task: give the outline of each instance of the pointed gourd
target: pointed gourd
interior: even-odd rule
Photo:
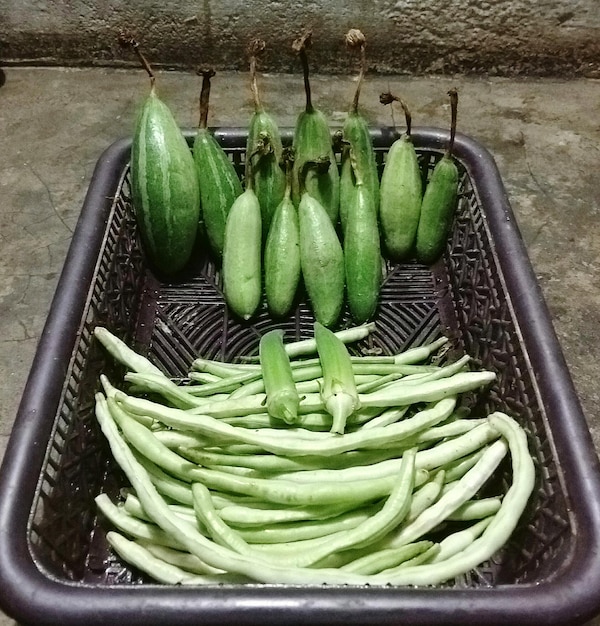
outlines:
[[[307,32],[295,41],[293,48],[299,54],[303,67],[306,102],[305,110],[299,114],[295,125],[293,143],[295,157],[292,196],[296,205],[300,202],[303,190],[308,191],[325,209],[333,224],[337,223],[339,210],[340,192],[339,171],[333,148],[331,132],[328,122],[323,112],[315,108],[312,103],[309,76],[309,70],[306,49],[310,42],[311,33]],[[322,165],[318,168],[305,169],[307,162],[318,162]]]
[[[340,179],[340,206],[339,215],[343,233],[345,230],[348,207],[352,205],[355,192],[354,168],[360,170],[364,186],[372,196],[372,204],[377,216],[379,209],[380,196],[379,183],[379,174],[370,130],[367,122],[358,109],[360,94],[366,71],[366,40],[362,32],[357,29],[351,29],[346,35],[346,45],[351,49],[359,49],[361,57],[361,66],[353,101],[351,108],[342,128],[342,135],[344,142],[353,150],[354,166],[350,163],[349,151],[343,149],[342,153]]]
[[[264,41],[257,39],[252,41],[249,48],[250,58],[251,89],[254,102],[254,111],[249,124],[246,148],[246,156],[245,177],[253,176],[252,186],[259,200],[263,221],[263,232],[266,237],[274,212],[284,197],[286,182],[286,177],[280,166],[283,150],[281,135],[276,121],[265,109],[261,101],[258,87],[256,67],[258,54],[265,48]]]
[[[376,311],[382,277],[382,265],[379,228],[370,188],[365,185],[358,166],[354,158],[354,151],[350,147],[348,159],[355,173],[354,196],[349,200],[346,227],[343,242],[347,300],[352,318],[358,325],[370,320]]]
[[[246,321],[254,315],[260,303],[262,292],[262,268],[261,264],[262,248],[262,222],[260,208],[257,196],[251,188],[247,188],[241,195],[236,198],[228,214],[225,228],[222,270],[223,289],[226,302],[234,314]]]
[[[131,148],[131,189],[133,205],[144,249],[152,266],[160,273],[169,275],[182,270],[191,257],[197,233],[200,207],[198,184],[196,178],[193,158],[188,145],[179,127],[167,105],[159,99],[153,84],[138,116]]]
[[[205,231],[212,251],[219,260],[223,256],[225,228],[228,214],[236,198],[240,196],[243,190],[240,180],[232,162],[207,126],[208,105],[210,90],[210,79],[214,74],[211,69],[203,72],[203,80],[200,98],[200,123],[193,144],[193,152],[200,195],[201,214]]]
[[[303,192],[298,209],[300,244],[300,258],[303,281],[317,321],[328,327],[333,325],[339,318],[344,303],[344,259],[342,247],[335,229],[330,218],[322,205],[307,192]]]
[[[272,219],[265,244],[264,255],[265,292],[268,309],[274,317],[283,317],[288,314],[292,307],[295,299],[301,274],[298,212],[291,199],[291,172],[293,161],[290,150],[286,150],[284,158],[287,182],[284,197],[277,208]]]
[[[456,208],[459,182],[459,172],[452,155],[456,129],[457,105],[458,93],[453,89],[448,92],[451,102],[452,117],[449,146],[444,155],[436,165],[427,184],[424,194],[416,239],[416,256],[419,261],[426,264],[432,264],[440,258],[445,248]]]
[[[411,121],[410,114],[405,104],[401,99],[390,94],[382,94],[380,101],[384,102],[384,96],[390,96],[385,103],[397,100],[402,104],[406,115],[407,125],[407,132],[392,144],[388,152],[382,175],[380,189],[380,222],[385,253],[391,259],[397,261],[406,260],[414,253],[415,241],[421,213],[422,195],[422,177],[417,155],[411,137]]]

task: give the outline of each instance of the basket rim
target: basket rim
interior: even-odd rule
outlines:
[[[454,154],[471,176],[485,212],[498,262],[518,321],[518,331],[532,366],[571,503],[576,545],[568,563],[559,576],[533,584],[517,584],[472,588],[412,588],[302,587],[257,585],[196,589],[148,585],[120,587],[71,583],[46,576],[36,565],[29,548],[28,533],[30,511],[70,359],[81,330],[81,317],[97,260],[91,253],[101,244],[116,185],[129,158],[131,138],[117,140],[105,150],[97,162],[30,371],[0,471],[0,606],[21,623],[104,623],[109,619],[122,619],[128,623],[194,623],[201,613],[203,623],[301,623],[357,623],[368,613],[373,624],[392,615],[415,624],[442,623],[572,623],[576,616],[583,621],[600,612],[600,596],[589,591],[600,587],[600,557],[591,547],[600,543],[600,463],[566,363],[493,156],[481,143],[468,136],[457,132]],[[444,151],[449,135],[447,130],[416,126],[411,134],[417,148]],[[213,127],[214,134],[225,149],[245,147],[246,128]],[[386,148],[401,135],[396,128],[382,127],[371,130],[374,147]],[[283,140],[291,140],[293,129],[283,128]],[[195,131],[185,130],[189,141]]]

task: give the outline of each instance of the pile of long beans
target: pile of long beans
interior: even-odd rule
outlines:
[[[126,370],[124,390],[118,389],[102,374],[103,392],[96,395],[96,415],[115,459],[131,484],[116,503],[103,493],[95,498],[100,512],[113,529],[106,534],[110,544],[120,557],[161,583],[194,585],[254,582],[292,584],[436,585],[468,572],[498,551],[513,533],[534,487],[534,468],[524,431],[513,418],[499,411],[476,419],[461,412],[460,394],[485,387],[496,378],[492,372],[468,370],[468,355],[449,365],[432,365],[431,358],[445,342],[445,338],[392,356],[350,356],[345,344],[365,336],[374,326],[365,325],[304,341],[284,344],[281,331],[272,331],[261,338],[260,362],[226,363],[197,358],[186,380],[174,381],[104,328],[96,328],[95,337]],[[493,475],[508,453],[512,464],[512,481],[505,493],[497,493]],[[351,406],[340,419],[339,408]]]

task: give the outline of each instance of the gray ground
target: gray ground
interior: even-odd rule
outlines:
[[[597,164],[600,157],[600,80],[567,81],[448,78],[391,77],[369,77],[363,91],[364,112],[374,124],[390,125],[390,109],[379,104],[377,95],[388,88],[403,95],[412,107],[414,125],[447,126],[448,114],[446,90],[455,85],[460,93],[459,129],[484,144],[496,159],[589,424],[596,447],[600,450],[600,394],[596,383],[600,376],[600,343],[597,338],[600,319],[600,171]],[[0,375],[0,460],[4,452],[23,388],[93,169],[101,152],[117,138],[130,134],[138,103],[147,91],[147,81],[139,71],[96,69],[83,70],[8,68],[0,92]],[[246,74],[221,73],[214,79],[210,125],[244,126],[252,113]],[[198,78],[191,74],[172,73],[158,75],[160,94],[170,105],[182,127],[196,126]],[[303,101],[299,76],[274,75],[261,77],[266,103],[281,126],[292,125]],[[335,122],[342,122],[355,86],[351,78],[316,76],[313,80],[314,101]],[[15,624],[0,613],[0,626]],[[402,125],[400,113],[395,120]]]

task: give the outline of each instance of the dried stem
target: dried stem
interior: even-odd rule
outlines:
[[[280,165],[285,172],[286,180],[285,196],[288,200],[291,196],[291,192],[293,175],[293,169],[295,158],[295,153],[293,147],[287,147],[283,149],[281,161]]]
[[[155,82],[155,76],[149,63],[139,48],[139,44],[131,33],[122,29],[119,31],[118,38],[119,44],[124,47],[132,48],[141,64],[143,68],[147,73],[150,79],[151,87],[153,87]]]
[[[360,30],[356,29],[350,29],[345,37],[346,45],[352,50],[358,49],[360,52],[360,71],[351,110],[353,113],[357,113],[360,94],[366,72],[366,38]]]
[[[203,77],[199,100],[199,109],[200,113],[199,122],[199,128],[206,129],[208,125],[208,118],[209,102],[211,85],[210,80],[215,75],[215,71],[212,69],[198,69],[196,74]]]
[[[405,102],[398,96],[394,95],[390,92],[385,92],[380,95],[380,103],[386,105],[391,104],[395,101],[399,103],[403,110],[405,116],[407,131],[406,129],[406,133],[409,137],[411,134],[412,117],[409,109]]]
[[[455,139],[457,122],[458,93],[456,89],[453,88],[448,91],[448,95],[450,96],[451,112],[451,118],[450,139],[448,147],[446,152],[447,156],[451,156],[453,151]]]
[[[304,86],[306,97],[306,112],[312,112],[314,109],[312,104],[310,83],[309,78],[309,67],[307,53],[307,48],[311,45],[312,31],[307,30],[298,38],[292,43],[292,49],[299,55],[303,70],[304,82]]]
[[[263,111],[263,107],[260,98],[257,80],[257,65],[258,57],[265,49],[266,45],[264,40],[259,39],[255,39],[250,42],[248,49],[250,60],[250,85],[254,103],[255,111],[258,112]]]

